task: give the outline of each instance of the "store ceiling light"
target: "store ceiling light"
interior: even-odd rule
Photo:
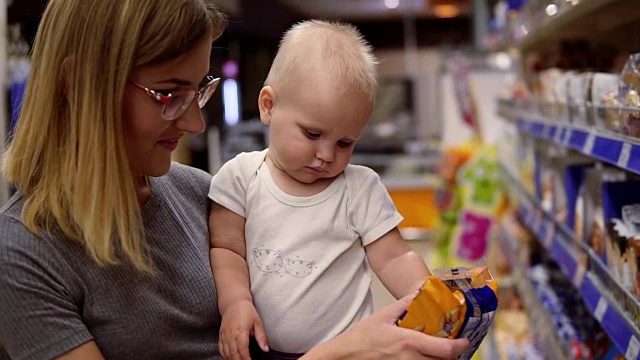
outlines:
[[[453,18],[459,15],[460,11],[458,7],[456,5],[448,4],[439,4],[441,5],[437,5],[433,6],[432,11],[435,16],[439,18]]]
[[[394,9],[398,8],[399,4],[399,0],[383,0],[383,2],[384,6],[388,9]]]
[[[545,10],[548,16],[555,16],[558,12],[558,6],[555,4],[549,4],[546,8]]]

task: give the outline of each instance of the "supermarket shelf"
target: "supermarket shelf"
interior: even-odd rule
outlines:
[[[517,115],[515,122],[517,127],[520,132],[575,150],[583,154],[640,175],[640,144],[637,140],[633,140],[614,133],[581,127],[565,123],[552,122],[542,118],[531,115]]]
[[[522,265],[517,259],[517,247],[512,237],[508,234],[505,236],[499,236],[499,242],[504,254],[507,258],[512,274],[511,278],[509,282],[514,284],[521,297],[529,316],[541,349],[549,359],[566,359],[570,358],[570,351],[567,344],[557,337],[558,331],[553,322],[548,311],[545,308],[540,299],[538,294],[530,280],[525,274],[525,270]],[[492,359],[498,357],[486,357]]]
[[[548,311],[542,303],[537,292],[533,286],[530,279],[525,275],[524,271],[521,267],[517,267],[514,271],[514,280],[517,284],[516,287],[522,298],[525,308],[528,309],[528,314],[536,333],[540,345],[549,359],[571,359],[570,352],[567,345],[557,337],[558,331]]]
[[[640,17],[640,7],[637,0],[581,0],[574,6],[559,13],[550,19],[541,9],[540,19],[536,22],[536,28],[530,30],[528,34],[518,43],[518,48],[524,53],[540,50],[550,50],[559,40],[572,39],[581,39],[604,43],[633,52],[640,51],[640,39],[637,35],[637,22]]]
[[[621,299],[619,292],[612,296],[612,288],[604,286],[600,280],[602,274],[592,272],[591,265],[596,269],[603,265],[597,261],[597,256],[585,245],[575,239],[568,228],[554,219],[552,215],[543,211],[536,200],[522,188],[512,175],[505,170],[505,176],[510,186],[516,188],[516,192],[520,195],[520,216],[524,223],[537,237],[540,242],[549,252],[580,293],[586,305],[618,348],[624,352],[627,359],[640,359],[640,330],[629,313],[622,309],[622,301],[637,303],[631,294],[623,294],[626,299]]]

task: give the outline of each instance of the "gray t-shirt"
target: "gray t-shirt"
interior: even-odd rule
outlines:
[[[107,359],[220,359],[217,346],[220,317],[217,307],[217,295],[210,268],[207,220],[209,208],[207,194],[211,177],[205,172],[174,163],[167,175],[151,179],[152,195],[142,210],[148,245],[157,272],[155,276],[145,275],[127,265],[99,266],[87,255],[82,246],[59,235],[36,237],[25,228],[19,217],[25,200],[19,195],[12,197],[0,211],[0,342],[13,359],[49,359],[64,353],[93,338]]]

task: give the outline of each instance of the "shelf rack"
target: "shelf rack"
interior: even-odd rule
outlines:
[[[603,272],[596,269],[603,266],[591,249],[576,239],[568,228],[542,209],[540,203],[520,185],[516,178],[505,169],[503,169],[506,181],[519,202],[519,212],[525,226],[536,235],[542,246],[547,249],[552,257],[572,282],[581,295],[588,308],[617,347],[621,349],[627,359],[640,359],[640,330],[631,315],[622,308],[621,301],[634,301],[631,294],[625,294],[626,299],[620,299],[619,295],[612,295],[612,289],[604,285],[601,279]]]
[[[559,40],[587,40],[591,42],[605,43],[620,49],[628,50],[632,52],[640,51],[640,38],[637,34],[638,30],[637,21],[640,17],[640,3],[636,0],[579,0],[577,4],[560,12],[551,18],[542,11],[538,12],[541,17],[534,22],[536,27],[529,30],[527,34],[516,46],[521,52],[526,53],[542,50],[551,50]]]
[[[498,106],[500,112],[505,119],[515,122],[519,132],[539,139],[545,140],[576,151],[593,158],[613,165],[630,172],[640,175],[640,139],[636,139],[598,128],[580,126],[564,122],[552,121],[541,116],[514,109],[512,105],[506,102],[500,102]]]
[[[509,282],[514,285],[521,297],[526,309],[540,347],[547,357],[553,359],[565,359],[569,358],[570,350],[568,345],[557,337],[558,332],[548,312],[542,303],[531,281],[526,275],[526,271],[520,261],[517,260],[518,247],[515,240],[508,230],[504,230],[505,232],[504,236],[498,236],[500,245],[507,259],[508,264],[512,274]]]

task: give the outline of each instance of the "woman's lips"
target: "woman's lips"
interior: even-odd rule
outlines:
[[[158,141],[158,144],[163,147],[171,151],[175,150],[178,146],[179,142],[179,139],[169,139],[165,140],[162,140]]]

